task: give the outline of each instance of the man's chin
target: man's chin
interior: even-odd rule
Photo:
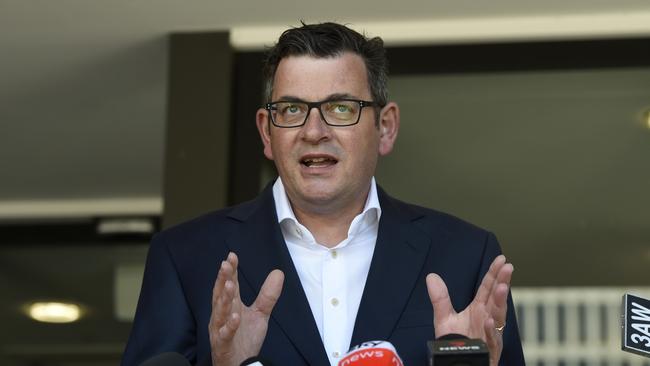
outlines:
[[[322,205],[326,205],[334,202],[337,200],[337,196],[334,192],[330,191],[322,190],[318,190],[316,191],[307,191],[303,192],[303,200],[308,203]]]
[[[305,205],[304,209],[308,209],[311,211],[327,211],[327,208],[341,205],[340,193],[336,190],[331,189],[326,189],[322,187],[315,187],[307,189],[311,187],[304,187],[299,193],[299,200]]]

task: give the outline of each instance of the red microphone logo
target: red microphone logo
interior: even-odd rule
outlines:
[[[466,346],[466,342],[461,340],[454,340],[449,342],[449,345],[457,347],[461,347]]]
[[[394,347],[390,342],[382,341],[374,341],[370,342],[366,342],[354,348],[350,351],[339,361],[338,366],[403,366],[403,362],[398,355]]]

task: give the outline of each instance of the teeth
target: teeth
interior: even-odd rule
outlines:
[[[303,164],[310,166],[314,164],[318,164],[327,162],[331,162],[332,160],[328,158],[320,157],[322,158],[308,158],[303,160]]]
[[[314,158],[312,159],[307,159],[306,162],[311,163],[320,163],[325,161],[329,159],[323,158]]]

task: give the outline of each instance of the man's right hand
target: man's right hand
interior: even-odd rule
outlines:
[[[243,304],[240,297],[237,271],[238,259],[232,251],[221,265],[213,290],[211,319],[209,325],[209,333],[211,346],[212,362],[213,366],[238,366],[248,358],[258,355],[266,335],[270,314],[281,293],[284,279],[284,275],[282,271],[276,269],[269,274],[263,284],[258,296],[252,305],[248,307]]]

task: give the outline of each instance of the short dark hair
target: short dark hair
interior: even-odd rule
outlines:
[[[383,41],[380,37],[368,38],[364,35],[357,32],[343,25],[330,22],[315,24],[307,24],[301,22],[302,26],[289,29],[283,32],[276,44],[268,50],[264,68],[265,90],[265,100],[270,103],[272,93],[275,74],[280,61],[285,57],[306,55],[321,58],[336,57],[345,52],[351,52],[360,56],[364,61],[367,71],[368,82],[373,100],[381,106],[387,105],[388,100],[387,81],[388,65]]]

